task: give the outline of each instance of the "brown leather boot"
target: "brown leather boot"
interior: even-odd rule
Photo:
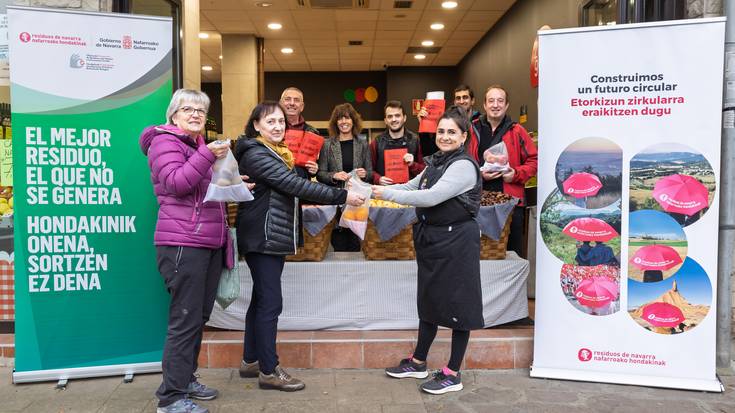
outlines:
[[[305,384],[300,380],[292,377],[283,369],[279,366],[276,366],[273,373],[269,375],[264,375],[261,371],[259,374],[259,387],[262,389],[272,389],[290,392],[301,390],[305,388]]]
[[[242,359],[241,364],[239,370],[239,374],[241,378],[254,378],[259,377],[259,364],[257,360],[252,363],[247,363]]]

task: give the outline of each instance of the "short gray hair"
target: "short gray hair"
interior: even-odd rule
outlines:
[[[174,125],[172,118],[179,109],[187,104],[201,104],[207,112],[209,110],[210,100],[208,96],[203,92],[197,90],[187,89],[178,89],[173,95],[166,112],[166,125]]]
[[[303,91],[296,87],[291,86],[284,89],[279,100],[283,100],[284,97],[287,92],[292,91],[298,92],[302,97],[302,102],[304,98],[304,94]]]

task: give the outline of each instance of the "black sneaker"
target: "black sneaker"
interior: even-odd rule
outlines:
[[[426,363],[414,363],[411,358],[401,360],[398,366],[394,367],[386,368],[385,371],[387,375],[396,378],[424,378],[428,377],[428,373]]]
[[[459,391],[463,389],[463,386],[461,382],[461,374],[459,371],[456,376],[445,374],[440,370],[433,374],[433,378],[425,382],[420,385],[421,390],[433,394],[443,394],[449,392]]]

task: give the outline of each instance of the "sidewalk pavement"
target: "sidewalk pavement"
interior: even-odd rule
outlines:
[[[258,389],[257,379],[241,379],[235,369],[205,369],[200,372],[201,382],[220,390],[220,395],[216,400],[200,403],[214,413],[286,412],[409,413],[437,412],[520,413],[532,412],[589,413],[622,412],[651,413],[735,413],[735,376],[722,377],[726,390],[722,394],[616,385],[529,378],[527,369],[509,370],[463,370],[463,391],[438,396],[421,393],[417,387],[421,380],[388,378],[381,370],[356,370],[338,369],[310,370],[288,369],[292,374],[306,382],[306,390],[292,393]],[[87,412],[155,412],[156,402],[153,394],[160,381],[160,374],[137,375],[132,383],[122,383],[122,377],[70,380],[65,390],[56,390],[54,382],[15,385],[11,383],[11,369],[3,367],[0,371],[0,412],[64,413]]]

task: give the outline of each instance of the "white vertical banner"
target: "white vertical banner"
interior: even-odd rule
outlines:
[[[539,31],[540,51],[539,110],[539,196],[541,207],[538,220],[536,318],[532,376],[712,391],[723,391],[715,372],[717,257],[719,186],[725,18],[716,18],[627,25]]]

